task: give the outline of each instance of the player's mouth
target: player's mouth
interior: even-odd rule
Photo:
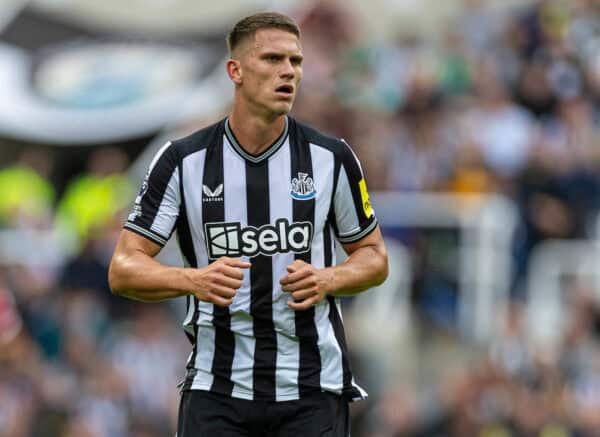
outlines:
[[[275,89],[276,94],[280,96],[291,98],[292,97],[294,93],[294,89],[293,85],[285,84],[286,85],[281,85]]]

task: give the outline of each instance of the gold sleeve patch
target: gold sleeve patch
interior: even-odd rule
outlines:
[[[364,213],[367,218],[371,217],[373,215],[373,211],[369,197],[365,180],[364,178],[359,181],[359,186],[362,204]]]

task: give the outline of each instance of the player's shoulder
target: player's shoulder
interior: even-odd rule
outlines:
[[[222,135],[223,137],[225,118],[217,122],[196,131],[188,135],[171,141],[171,150],[178,155],[180,159],[184,158],[190,154],[206,149],[222,141]]]
[[[349,145],[342,139],[333,136],[327,135],[308,125],[300,122],[290,117],[293,126],[298,136],[302,138],[307,142],[316,146],[321,147],[330,151],[335,155],[341,157],[347,153],[349,149]]]

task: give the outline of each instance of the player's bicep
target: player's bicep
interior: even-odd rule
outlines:
[[[162,246],[147,238],[127,229],[123,229],[119,237],[115,250],[115,256],[130,256],[136,253],[142,253],[150,257],[156,256],[162,248]]]
[[[108,274],[109,286],[114,294],[124,294],[129,290],[136,289],[137,282],[131,280],[143,273],[148,265],[155,262],[152,258],[160,251],[161,247],[160,245],[140,235],[123,228],[120,235],[110,263]]]
[[[350,243],[342,244],[344,251],[349,255],[362,248],[369,247],[371,248],[381,255],[385,255],[386,251],[384,241],[379,226],[376,226],[374,230],[370,233],[361,239],[357,241]]]

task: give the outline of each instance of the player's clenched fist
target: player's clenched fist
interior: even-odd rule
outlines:
[[[288,306],[295,310],[305,310],[321,302],[327,294],[327,285],[331,282],[331,278],[327,270],[323,269],[319,269],[301,260],[297,260],[287,267],[288,274],[281,279],[280,282],[283,291],[290,292],[293,299],[293,301],[288,302]]]
[[[237,290],[241,287],[244,274],[242,269],[250,268],[251,264],[240,259],[236,258],[221,257],[206,267],[201,269],[186,269],[186,273],[193,284],[193,288],[190,293],[202,301],[210,302],[216,305],[224,307],[229,306],[232,302]]]

